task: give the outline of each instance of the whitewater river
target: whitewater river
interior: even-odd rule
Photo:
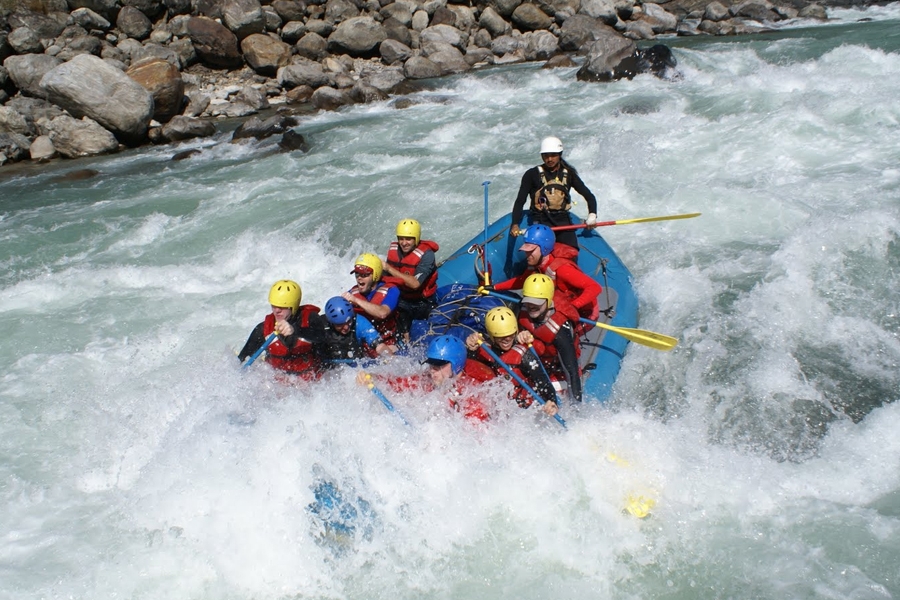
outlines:
[[[671,83],[647,76],[605,85],[578,83],[573,69],[548,71],[529,65],[487,70],[444,81],[405,110],[386,102],[306,117],[298,128],[312,146],[308,154],[274,152],[275,141],[235,146],[220,138],[0,174],[0,599],[697,599],[900,599],[900,301],[900,5],[866,11],[832,13],[839,22],[754,37],[671,39],[684,79]],[[355,383],[352,371],[309,388],[284,387],[260,364],[242,374],[233,355],[267,311],[266,291],[280,277],[300,281],[306,302],[319,304],[352,285],[351,262],[360,251],[385,252],[398,219],[417,218],[445,256],[481,230],[484,180],[489,180],[491,217],[509,212],[523,170],[537,163],[539,140],[550,134],[563,138],[568,158],[597,196],[601,221],[700,212],[697,219],[608,227],[602,232],[632,271],[640,300],[640,327],[679,337],[680,345],[670,354],[631,344],[609,402],[564,409],[570,430],[494,398],[496,419],[478,431],[448,412],[440,398],[391,395],[410,428]],[[374,515],[342,548],[321,544],[319,527],[307,511],[317,477],[331,479],[358,508],[368,503]],[[621,512],[627,497],[656,499],[651,517],[641,520]],[[100,171],[97,177],[70,182],[62,175],[83,167]],[[189,160],[172,162],[174,151],[200,147]],[[411,371],[417,366],[398,360],[388,368]]]

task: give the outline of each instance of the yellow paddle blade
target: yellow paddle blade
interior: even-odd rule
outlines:
[[[639,496],[630,495],[626,498],[625,503],[624,511],[639,519],[643,519],[649,516],[656,504],[656,500],[652,498],[648,498],[641,495]]]
[[[614,221],[616,225],[648,222],[668,220],[672,220],[692,218],[700,216],[702,214],[698,212],[696,213],[691,213],[676,215],[640,218]]]
[[[588,321],[596,326],[613,332],[633,342],[655,349],[663,351],[670,351],[677,345],[678,341],[676,338],[651,331],[633,328],[628,328],[612,326],[601,322]]]

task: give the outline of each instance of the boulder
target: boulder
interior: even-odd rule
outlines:
[[[525,41],[524,51],[526,60],[531,61],[541,61],[546,60],[559,52],[558,38],[554,34],[549,31],[538,31],[526,33],[523,37]]]
[[[598,19],[611,26],[615,25],[619,19],[616,6],[613,0],[582,0],[578,13],[594,18]]]
[[[165,123],[181,112],[184,105],[184,84],[181,74],[176,67],[169,62],[158,58],[148,58],[135,63],[126,71],[126,75],[138,83],[152,95],[154,108],[153,119],[161,123]]]
[[[155,19],[162,15],[165,10],[164,4],[158,0],[120,0],[123,7],[131,7],[137,9],[151,19]]]
[[[291,57],[291,47],[274,36],[263,34],[252,34],[241,40],[241,49],[247,62],[257,73],[267,76],[275,76],[279,68],[289,64]]]
[[[71,158],[91,156],[113,152],[118,149],[118,143],[114,135],[95,121],[87,117],[77,120],[65,114],[52,120],[48,126],[50,139],[53,146],[60,155]]]
[[[119,12],[116,21],[116,27],[128,37],[139,40],[143,40],[148,37],[152,29],[152,23],[148,17],[138,9],[132,6],[124,6]]]
[[[490,33],[492,37],[496,37],[510,33],[512,29],[511,24],[504,19],[500,14],[495,11],[492,7],[488,6],[482,12],[479,18],[479,26],[484,28]]]
[[[18,27],[9,32],[7,38],[7,42],[12,49],[18,54],[43,53],[45,49],[36,33],[27,27]]]
[[[30,147],[30,142],[28,138],[20,134],[14,133],[0,133],[0,166],[7,160],[16,161],[20,161],[29,157]]]
[[[405,62],[413,53],[412,49],[398,41],[391,39],[387,39],[380,44],[379,48],[379,52],[385,63],[389,64]]]
[[[654,33],[674,32],[677,26],[677,18],[659,5],[648,3],[643,6],[644,14],[640,19],[646,21],[651,27]]]
[[[309,100],[311,105],[317,109],[333,111],[343,106],[353,103],[348,92],[344,90],[339,90],[328,86],[324,86],[315,90]]]
[[[34,161],[44,161],[55,157],[57,154],[56,150],[49,135],[42,135],[36,137],[32,142],[29,149],[30,158]]]
[[[266,21],[259,0],[225,0],[222,10],[222,18],[225,25],[231,31],[241,40],[252,34],[260,34],[265,31]]]
[[[585,63],[576,74],[577,81],[612,81],[615,67],[624,59],[632,55],[635,50],[635,45],[632,41],[618,34],[611,34],[593,43],[589,48]]]
[[[424,79],[428,78],[439,77],[442,73],[441,67],[425,57],[421,56],[413,56],[404,63],[404,75],[409,79]]]
[[[100,58],[90,55],[82,54],[44,74],[40,85],[46,91],[48,100],[63,108],[76,117],[89,117],[115,134],[118,139],[129,145],[139,143],[144,140],[153,111],[153,100],[151,94],[138,83]],[[63,154],[63,148],[56,147]]]
[[[34,128],[23,115],[13,108],[8,106],[0,106],[0,133],[14,133],[27,136],[34,135]]]
[[[577,14],[565,20],[560,28],[559,37],[559,46],[562,51],[580,51],[599,39],[609,35],[617,35],[614,29],[604,23],[601,19],[590,17],[586,15]]]
[[[386,31],[382,25],[370,17],[355,17],[343,22],[328,36],[328,47],[330,51],[347,53],[352,56],[366,56],[375,54],[380,43],[387,39]]]
[[[520,29],[527,31],[532,31],[548,29],[553,22],[553,18],[549,16],[534,4],[526,3],[518,6],[514,11],[511,18],[513,23],[517,25]]]
[[[292,21],[302,22],[306,17],[306,7],[305,3],[299,0],[274,0],[271,4],[272,7],[285,23]]]
[[[423,45],[433,42],[439,42],[447,44],[463,51],[468,44],[468,36],[458,29],[452,26],[444,24],[440,24],[428,27],[420,33],[420,44]]]
[[[224,26],[207,17],[192,17],[188,22],[187,27],[190,38],[199,59],[213,67],[232,68],[240,68],[243,64],[243,59],[238,47],[238,38]]]
[[[309,151],[309,146],[303,135],[291,129],[285,131],[279,143],[279,147],[283,150],[288,151],[298,150],[305,153]]]
[[[27,55],[16,55],[8,57],[3,64],[15,86],[24,94],[39,98],[47,98],[46,92],[40,85],[40,81],[46,73],[62,64],[62,59],[43,54],[29,54]]]
[[[326,57],[328,53],[327,48],[328,44],[327,40],[318,33],[309,31],[297,43],[294,48],[298,56],[311,60],[321,60]]]
[[[8,16],[8,24],[11,30],[21,27],[25,27],[32,31],[39,39],[54,39],[59,36],[68,24],[69,16],[66,12],[60,12],[56,11],[44,13],[42,12],[36,12],[25,9],[26,10],[17,10]]]
[[[511,17],[515,9],[519,7],[522,3],[522,0],[488,0],[487,7],[503,17],[507,18]]]
[[[68,0],[68,5],[73,11],[81,9],[87,9],[95,13],[100,15],[109,22],[114,21],[118,11],[121,6],[118,0]]]
[[[298,61],[278,70],[277,78],[280,85],[287,90],[303,85],[307,85],[315,89],[330,84],[330,77],[324,70],[322,65],[311,60],[305,59],[294,59]]]
[[[427,59],[440,67],[442,75],[447,75],[465,72],[471,69],[471,65],[465,60],[464,56],[459,50],[451,46],[447,45],[444,49],[428,55]]]
[[[200,137],[208,137],[213,135],[217,132],[215,126],[211,121],[179,115],[174,117],[166,124],[162,128],[161,134],[164,139],[170,142],[180,141]]]

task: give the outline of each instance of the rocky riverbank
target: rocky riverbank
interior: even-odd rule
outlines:
[[[646,71],[668,77],[675,62],[665,46],[639,50],[661,35],[729,35],[765,31],[777,22],[795,18],[826,19],[825,4],[794,0],[518,0],[173,0],[0,0],[0,165],[16,161],[89,156],[147,143],[165,143],[215,134],[215,118],[246,117],[271,107],[279,109],[273,118],[248,120],[235,134],[235,139],[282,134],[282,148],[305,149],[303,138],[291,132],[299,113],[385,99],[409,82],[465,72],[476,67],[546,60],[548,66],[573,66],[572,55],[585,56],[578,78],[590,81],[606,81]]]

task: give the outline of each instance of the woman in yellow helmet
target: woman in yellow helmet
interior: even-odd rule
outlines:
[[[252,331],[238,357],[242,363],[263,346],[267,337],[274,332],[277,336],[266,350],[266,361],[274,368],[311,379],[318,378],[321,373],[321,365],[313,350],[312,344],[319,336],[325,325],[319,315],[319,308],[313,305],[301,305],[302,291],[298,283],[290,280],[278,280],[271,288],[268,297],[272,312]]]
[[[508,307],[494,307],[486,313],[485,320],[485,329],[489,339],[488,343],[501,360],[520,376],[545,401],[542,410],[550,416],[555,415],[558,410],[557,400],[551,381],[535,355],[524,345],[517,343],[516,337],[519,332],[516,316]],[[498,374],[507,375],[505,371],[481,346],[485,341],[481,333],[471,333],[466,340],[467,349],[476,353],[476,359],[488,365]],[[521,408],[528,408],[534,400],[524,388],[516,383],[512,397]]]
[[[555,289],[554,281],[548,276],[543,274],[533,274],[525,279],[522,290],[523,295],[518,323],[521,329],[516,340],[524,344],[531,344],[545,366],[551,379],[558,390],[562,392],[564,382],[572,400],[582,402],[583,390],[579,363],[580,347],[577,341],[574,323],[578,323],[579,315],[576,309]]]

